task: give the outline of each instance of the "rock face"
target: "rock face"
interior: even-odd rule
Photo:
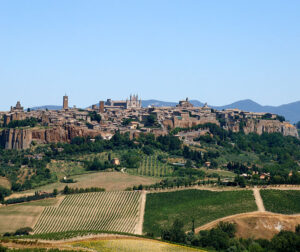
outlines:
[[[1,132],[0,139],[0,144],[6,149],[16,149],[16,150],[20,149],[24,149],[29,148],[32,140],[32,135],[31,131],[22,129],[6,129]]]
[[[299,137],[298,134],[296,127],[287,122],[281,122],[277,120],[248,120],[243,128],[245,133],[247,134],[252,132],[256,133],[260,135],[263,133],[275,133],[277,132],[282,134],[285,136],[290,136]]]
[[[14,150],[26,149],[30,147],[32,142],[33,141],[39,144],[44,144],[62,142],[70,142],[72,138],[79,136],[81,137],[85,137],[89,136],[93,138],[99,135],[105,137],[105,135],[102,131],[95,129],[91,129],[74,126],[56,126],[56,127],[41,129],[35,128],[13,129],[6,129],[0,132],[0,145],[7,149],[16,149]],[[245,122],[243,129],[246,134],[253,132],[258,134],[267,133],[272,133],[277,132],[282,134],[285,136],[290,136],[299,137],[297,129],[294,126],[287,122],[282,122],[275,120],[256,120],[250,119]],[[207,120],[203,121],[199,120],[195,121],[186,119],[175,121],[175,126],[190,127],[199,124],[210,122],[215,122],[212,120]],[[240,125],[237,121],[227,125],[227,129],[236,132],[240,131]],[[174,127],[174,121],[165,119],[164,124],[165,128],[169,125]],[[156,132],[156,135],[164,134],[167,132]]]
[[[9,149],[17,149],[15,150],[25,149],[29,148],[32,142],[33,141],[39,144],[55,143],[60,142],[70,142],[71,139],[77,136],[84,137],[88,136],[93,137],[104,134],[98,130],[93,130],[85,128],[72,126],[68,126],[62,127],[58,126],[53,128],[45,129],[32,129],[28,128],[24,129],[6,129],[0,132],[0,143],[4,148]]]

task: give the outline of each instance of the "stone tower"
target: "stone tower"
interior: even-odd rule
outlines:
[[[68,103],[68,96],[66,95],[64,96],[63,97],[63,109],[65,110],[69,108]]]
[[[99,111],[100,113],[104,113],[104,101],[100,101],[99,104]]]

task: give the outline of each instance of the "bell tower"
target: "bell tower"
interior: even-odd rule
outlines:
[[[68,103],[68,96],[66,95],[64,96],[63,97],[63,109],[66,110],[69,108]]]

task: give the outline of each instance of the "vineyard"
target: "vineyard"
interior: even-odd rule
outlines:
[[[144,156],[139,168],[135,169],[129,169],[127,170],[129,174],[136,175],[150,176],[157,177],[168,177],[172,176],[173,170],[167,163],[162,163],[164,162],[159,161],[156,155],[151,155],[153,156]]]
[[[98,192],[94,193],[89,193],[77,194],[66,196],[59,206],[55,207],[51,206],[45,208],[34,228],[34,233],[38,234],[45,233],[82,230],[101,230],[134,233],[135,234],[140,213],[140,205],[142,198],[142,194],[138,192]]]
[[[255,211],[257,208],[252,191],[248,190],[238,191],[230,191],[216,192],[200,190],[182,190],[182,191],[155,193],[148,193],[147,198],[144,219],[144,227],[143,232],[148,233],[154,233],[155,236],[159,236],[161,227],[166,226],[171,226],[175,219],[181,220],[184,224],[184,231],[190,231],[192,226],[193,219],[195,223],[195,228],[222,217],[240,213]]]
[[[269,211],[276,213],[289,214],[299,214],[300,212],[300,191],[293,191],[289,190],[285,191],[277,190],[260,190],[260,193],[264,203],[266,210]]]

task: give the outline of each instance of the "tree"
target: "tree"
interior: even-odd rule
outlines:
[[[68,186],[65,186],[65,187],[63,191],[64,194],[69,194],[70,190]]]
[[[31,232],[33,232],[33,229],[30,227],[23,227],[25,228],[21,228],[16,231],[14,235],[27,235]]]
[[[296,234],[300,235],[300,224],[298,224],[295,228],[295,230]]]
[[[222,221],[218,224],[217,228],[221,229],[223,232],[227,233],[230,238],[233,238],[235,236],[236,230],[236,224],[227,222],[222,222]]]
[[[94,112],[89,112],[89,115],[91,119],[91,121],[97,121],[99,123],[101,120],[102,119],[100,115],[95,112],[97,111],[92,111]]]
[[[185,237],[186,237],[185,233],[183,229],[184,225],[182,221],[176,218],[171,228],[171,241],[180,243],[185,241]]]
[[[280,115],[277,115],[276,118],[278,120],[281,122],[284,122],[285,121],[285,117]]]
[[[281,232],[273,237],[271,241],[272,242],[272,246],[275,252],[295,252],[300,251],[300,236],[290,231],[281,231]]]
[[[125,167],[130,168],[137,168],[141,160],[141,155],[137,152],[133,150],[132,150],[122,155],[122,159]]]
[[[236,176],[235,178],[235,182],[241,187],[245,187],[246,185],[246,181],[244,177],[240,176]]]
[[[175,219],[171,228],[163,228],[161,231],[161,237],[163,240],[167,240],[175,242],[182,243],[186,240],[186,235],[183,229],[184,225],[182,221],[178,219]]]
[[[123,127],[124,126],[128,126],[133,120],[132,118],[124,118],[122,122]]]
[[[53,195],[56,197],[58,193],[58,191],[55,187],[55,189],[53,189]]]
[[[145,127],[146,126],[150,127],[155,125],[156,123],[156,116],[154,114],[150,114],[150,115],[146,117],[145,123]]]
[[[192,222],[192,233],[195,234],[195,220],[193,217]]]
[[[147,155],[153,155],[154,154],[154,150],[149,146],[147,145],[142,148],[143,152]]]
[[[300,129],[300,121],[296,123],[297,130],[298,129]]]
[[[186,168],[192,168],[192,164],[191,160],[187,160],[187,161],[185,165]]]

